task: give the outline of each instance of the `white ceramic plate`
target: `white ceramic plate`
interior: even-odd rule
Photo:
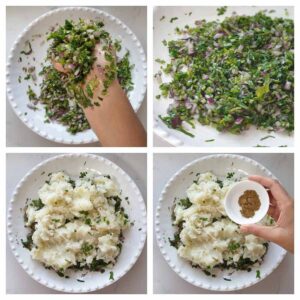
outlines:
[[[44,62],[49,42],[45,41],[46,34],[52,26],[60,25],[64,23],[66,19],[78,20],[78,18],[89,19],[95,19],[103,21],[105,25],[104,29],[108,31],[112,37],[121,40],[122,47],[121,56],[125,53],[127,48],[130,52],[130,62],[135,65],[133,72],[133,78],[134,88],[128,95],[131,104],[135,111],[138,110],[144,98],[146,89],[146,58],[141,44],[133,32],[121,21],[117,18],[97,9],[78,7],[69,7],[53,10],[43,15],[32,22],[19,36],[13,46],[8,59],[7,72],[7,92],[9,101],[18,117],[32,130],[44,138],[57,142],[69,144],[82,144],[96,142],[98,139],[91,129],[73,135],[67,132],[64,126],[57,123],[44,123],[44,109],[41,107],[38,111],[34,111],[28,108],[29,101],[26,93],[29,83],[38,94],[39,89],[38,87],[42,79],[39,75],[36,87],[29,81],[23,80],[19,84],[18,77],[20,76],[25,77],[22,67],[35,66],[37,75],[41,68],[41,63]],[[19,54],[24,48],[24,43],[28,40],[31,42],[33,53],[27,57]],[[22,58],[22,62],[18,62],[20,55]]]
[[[23,268],[33,279],[50,288],[61,291],[72,293],[90,292],[107,286],[115,282],[127,273],[137,260],[144,246],[146,235],[146,210],[144,202],[140,192],[133,180],[120,168],[109,160],[99,156],[87,154],[67,154],[57,156],[49,159],[39,164],[25,175],[18,185],[9,204],[7,225],[8,227],[8,236],[11,248],[18,261]],[[85,170],[90,170],[111,175],[118,183],[122,191],[122,195],[129,197],[129,204],[126,200],[122,203],[128,215],[130,220],[134,221],[134,225],[124,232],[124,241],[121,253],[116,264],[111,270],[108,269],[102,274],[99,272],[90,272],[81,279],[81,272],[74,272],[69,279],[59,277],[54,271],[45,269],[42,264],[32,259],[28,250],[23,247],[20,240],[25,238],[28,232],[24,225],[24,209],[26,198],[36,198],[38,189],[43,185],[50,172],[60,171],[58,170],[65,170],[69,175],[77,176],[81,172]],[[114,272],[114,280],[109,280],[109,271]],[[84,282],[78,282],[77,279],[84,280]]]
[[[226,176],[227,173],[233,171],[245,174],[256,174],[275,178],[272,173],[260,164],[253,160],[243,156],[227,154],[215,155],[207,156],[189,163],[175,174],[166,185],[162,193],[157,206],[155,220],[155,226],[157,241],[162,254],[171,268],[182,278],[193,285],[206,289],[220,291],[228,291],[242,289],[250,286],[260,281],[270,274],[282,261],[286,253],[284,249],[273,243],[269,243],[269,248],[262,265],[257,268],[252,268],[252,272],[236,271],[231,277],[232,281],[225,281],[223,277],[228,277],[228,271],[225,271],[215,278],[206,275],[200,270],[191,266],[189,262],[181,258],[177,254],[177,250],[169,244],[168,239],[173,237],[175,229],[172,225],[170,208],[171,208],[175,197],[181,198],[186,197],[185,192],[195,178],[196,173],[210,171],[219,176]],[[260,270],[260,274],[261,278],[256,278],[256,270]]]
[[[227,133],[221,133],[209,126],[205,126],[197,124],[195,129],[191,129],[187,124],[187,128],[196,136],[192,138],[176,130],[168,128],[158,117],[160,115],[165,115],[171,100],[162,98],[158,100],[154,97],[160,93],[158,81],[154,79],[153,107],[154,117],[154,132],[167,142],[175,146],[193,146],[210,147],[214,146],[233,147],[239,147],[244,146],[253,147],[258,145],[263,146],[272,146],[276,147],[281,146],[293,147],[293,137],[283,133],[272,133],[270,134],[266,131],[258,130],[253,127],[239,135]],[[234,10],[239,14],[243,14],[252,15],[261,10],[267,9],[268,11],[273,8],[276,12],[269,15],[271,16],[286,17],[293,18],[293,7],[287,7],[288,16],[286,16],[285,7],[255,7],[251,6],[233,7],[228,7],[227,12],[224,16],[217,17],[216,6],[204,6],[186,7],[156,7],[154,11],[154,34],[153,59],[159,58],[169,62],[167,47],[162,44],[163,40],[169,40],[178,38],[174,30],[177,27],[182,28],[187,24],[193,27],[195,20],[205,19],[210,21],[218,19],[222,20],[226,16],[230,16]],[[160,67],[159,63],[154,62],[153,70],[154,74],[158,72]],[[171,81],[170,78],[162,75],[163,82]],[[169,22],[172,17],[179,17],[173,23]],[[275,138],[261,139],[269,135]],[[192,13],[189,17],[190,11]],[[165,16],[163,20],[160,19]]]

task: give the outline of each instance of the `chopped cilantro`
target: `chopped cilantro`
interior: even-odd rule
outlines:
[[[40,198],[36,199],[34,199],[31,201],[30,206],[35,208],[35,210],[39,210],[43,208],[44,206],[44,205]]]
[[[87,172],[80,172],[79,178],[84,178],[87,174]]]
[[[223,188],[223,181],[222,181],[218,179],[217,178],[216,183],[220,186],[218,187]]]
[[[114,280],[114,273],[111,271],[109,274],[109,278],[110,280]]]
[[[22,238],[21,240],[21,244],[22,242],[23,247],[29,250],[31,250],[33,245],[32,234],[33,233],[29,233],[27,236],[27,240],[25,242]]]
[[[240,248],[240,244],[233,241],[231,241],[228,246],[228,250],[233,253],[234,252],[238,249]]]
[[[186,209],[190,207],[192,204],[188,198],[182,198],[184,199],[180,199],[178,203],[178,204]]]
[[[224,6],[217,8],[217,12],[218,16],[220,16],[226,13],[227,9],[227,6]]]
[[[178,232],[174,234],[174,238],[173,239],[169,238],[168,238],[170,245],[171,246],[176,248],[177,250],[180,244],[180,236]]]
[[[227,180],[228,179],[234,178],[233,177],[235,173],[236,172],[228,172],[226,176]]]
[[[260,141],[267,140],[265,139],[271,138],[275,138],[275,136],[269,135],[266,136],[261,138]]]
[[[88,256],[93,249],[94,249],[93,245],[86,243],[88,242],[83,242],[83,244],[81,246],[81,251],[82,251],[84,255]]]

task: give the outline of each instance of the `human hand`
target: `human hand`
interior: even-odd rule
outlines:
[[[147,142],[146,132],[134,111],[114,72],[114,66],[116,62],[115,52],[113,48],[107,48],[107,44],[103,46],[98,43],[95,48],[94,52],[95,60],[91,69],[84,81],[80,86],[85,96],[88,98],[92,105],[81,106],[91,127],[101,142],[102,146],[141,147],[146,146]],[[67,68],[56,62],[52,62],[57,71],[65,73],[71,72]],[[88,94],[91,89],[92,94]]]
[[[100,105],[100,101],[103,101],[107,92],[109,86],[113,83],[115,88],[120,86],[116,76],[116,58],[115,49],[110,45],[97,43],[95,47],[93,54],[95,60],[89,72],[86,76],[83,82],[79,84],[84,94],[89,100],[91,105],[81,107],[84,109],[88,107],[93,107],[96,103],[96,106]],[[66,74],[70,73],[72,69],[70,65],[63,65],[56,61],[52,61],[54,68],[59,72]]]
[[[268,213],[276,222],[275,226],[266,226],[254,224],[246,225],[242,225],[240,229],[243,233],[249,234],[253,234],[257,236],[277,244],[289,251],[289,252],[294,253],[294,203],[292,199],[286,191],[278,181],[273,179],[255,175],[252,176],[249,176],[249,179],[257,182],[263,185],[265,188],[269,189],[270,205]]]

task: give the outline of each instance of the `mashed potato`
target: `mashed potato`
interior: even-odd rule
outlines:
[[[121,249],[122,231],[128,227],[129,223],[128,217],[121,206],[120,192],[115,182],[108,176],[98,175],[92,173],[82,172],[77,180],[73,180],[65,172],[51,173],[49,179],[38,191],[39,198],[30,202],[26,210],[27,221],[26,226],[33,228],[31,251],[32,258],[57,271],[62,272],[71,267],[85,267],[95,270],[100,267],[115,263]]]
[[[179,256],[191,262],[193,266],[198,266],[202,269],[210,272],[214,268],[225,268],[230,267],[238,269],[246,269],[255,263],[260,263],[267,250],[267,242],[253,235],[245,235],[240,232],[239,226],[230,220],[227,216],[224,207],[224,199],[227,192],[231,185],[238,180],[234,173],[228,173],[226,177],[221,180],[217,178],[213,173],[207,172],[199,175],[192,185],[186,190],[187,198],[176,201],[173,215],[174,223],[178,228],[178,232],[174,235],[177,238],[176,245]],[[268,224],[268,219],[263,222]],[[173,246],[175,241],[170,241]]]

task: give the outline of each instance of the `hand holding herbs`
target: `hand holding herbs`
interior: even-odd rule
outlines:
[[[262,238],[273,242],[279,244],[279,245],[292,253],[294,252],[294,208],[293,201],[291,198],[279,182],[275,181],[272,179],[260,176],[250,176],[249,179],[257,182],[261,184],[266,188],[270,190],[270,207],[268,213],[276,222],[276,226],[268,227],[270,226],[254,225],[245,225],[241,226],[241,231],[248,234],[253,234]]]
[[[109,88],[116,79],[126,93],[133,89],[132,76],[131,74],[133,66],[129,61],[129,51],[121,59],[112,53],[121,51],[121,45],[119,41],[113,40],[108,32],[103,29],[103,22],[79,19],[78,22],[66,20],[64,25],[59,27],[48,35],[47,39],[52,41],[47,53],[46,64],[40,73],[43,78],[40,95],[36,95],[30,86],[27,91],[32,108],[37,109],[36,105],[42,104],[45,110],[46,117],[45,122],[51,122],[55,121],[64,125],[70,133],[75,134],[91,127],[82,109],[85,109],[89,107],[100,106],[103,99],[108,93]],[[97,52],[101,52],[101,61]]]
[[[197,121],[201,124],[212,126],[219,131],[239,134],[246,130],[252,125],[260,129],[271,131],[280,131],[291,133],[294,129],[294,24],[292,20],[281,18],[272,18],[261,11],[253,16],[235,15],[225,18],[223,22],[200,20],[195,22],[195,26],[191,27],[187,25],[183,28],[175,28],[179,39],[162,42],[168,49],[170,61],[166,62],[160,59],[155,60],[161,64],[161,70],[154,76],[159,80],[161,94],[156,96],[157,100],[162,97],[171,99],[172,103],[169,107],[166,115],[159,118],[169,127],[180,131],[190,136],[194,136],[188,128],[194,128]],[[162,73],[171,79],[166,82],[162,82]]]

